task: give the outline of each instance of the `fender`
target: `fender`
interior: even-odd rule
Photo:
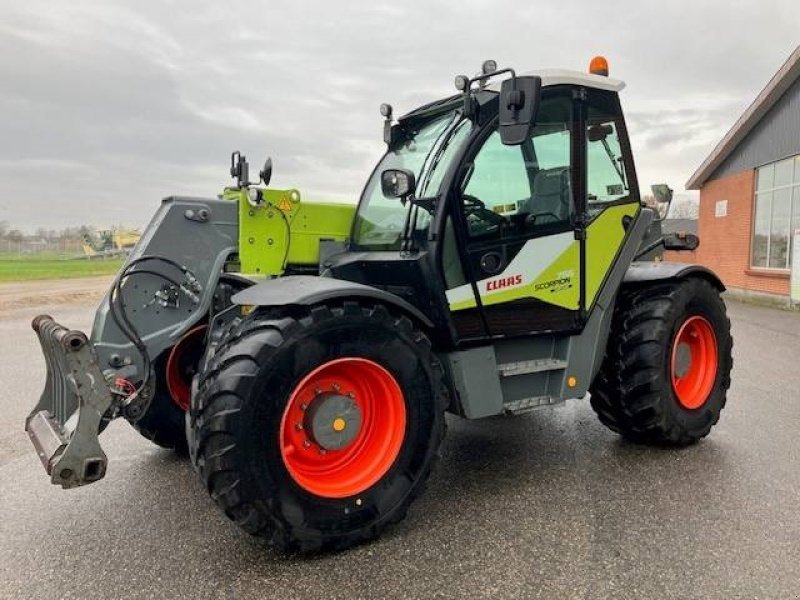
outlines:
[[[682,280],[692,276],[696,276],[706,279],[720,291],[725,291],[725,286],[716,274],[705,266],[693,264],[658,261],[639,261],[631,263],[623,279],[623,284],[633,284],[672,279]]]
[[[295,275],[264,281],[236,294],[232,298],[232,302],[238,305],[249,305],[269,307],[288,306],[310,306],[330,300],[364,298],[377,300],[395,307],[412,316],[427,327],[432,328],[434,324],[421,311],[403,299],[387,291],[374,287],[344,280],[321,276]]]

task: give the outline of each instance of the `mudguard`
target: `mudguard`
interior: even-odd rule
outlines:
[[[690,276],[698,276],[706,279],[721,291],[725,291],[725,285],[714,272],[703,265],[660,261],[637,261],[631,263],[623,279],[623,284],[633,284],[672,279],[684,279]]]
[[[403,299],[387,291],[370,286],[348,281],[335,279],[328,277],[297,275],[265,281],[240,292],[232,297],[232,302],[241,305],[272,307],[283,306],[309,306],[332,300],[352,298],[374,299],[395,307],[412,316],[427,327],[433,327],[433,323],[418,309]]]

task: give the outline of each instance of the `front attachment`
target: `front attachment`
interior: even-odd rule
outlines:
[[[110,415],[122,396],[114,393],[100,369],[95,352],[84,333],[61,326],[48,315],[40,315],[33,320],[32,327],[38,336],[46,362],[47,372],[45,388],[37,405],[26,420],[25,428],[52,482],[66,489],[92,483],[104,477],[108,460],[99,443],[98,434],[105,418]]]

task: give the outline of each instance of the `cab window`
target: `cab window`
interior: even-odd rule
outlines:
[[[628,201],[631,197],[621,143],[621,116],[613,103],[602,95],[594,93],[590,99],[587,112],[586,133],[587,161],[586,165],[587,187],[587,211],[590,217],[596,216],[607,204]]]
[[[571,98],[565,94],[544,98],[540,106],[535,127],[530,138],[520,145],[506,146],[502,144],[498,131],[493,131],[487,138],[473,160],[463,187],[462,206],[471,237],[500,238],[535,235],[569,227],[574,213],[574,202],[572,197],[570,152],[572,131],[571,120]]]

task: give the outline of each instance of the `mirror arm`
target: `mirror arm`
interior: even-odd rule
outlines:
[[[236,178],[237,182],[237,187],[240,189],[249,185],[249,164],[245,156],[238,150],[231,153],[230,173],[231,177]]]
[[[272,171],[272,162],[270,157],[265,161],[263,169],[259,173],[259,182],[249,182],[249,164],[245,156],[238,150],[231,153],[230,168],[230,173],[231,177],[235,178],[237,183],[237,189],[243,189],[253,185],[258,185],[258,183],[263,182],[265,186],[268,185]]]
[[[505,68],[489,73],[478,75],[470,79],[468,79],[463,91],[463,111],[466,118],[472,119],[475,114],[472,93],[472,85],[475,83],[485,84],[489,79],[505,73],[510,73],[513,84],[514,91],[517,91],[516,80],[516,74],[513,68]]]
[[[514,82],[514,88],[516,91],[516,74],[513,68],[505,68],[486,74],[482,74],[474,77],[468,80],[468,83],[465,89],[465,93],[471,91],[471,87],[473,83],[478,82],[484,82],[491,78],[502,74],[509,73],[511,74],[511,78]]]
[[[643,248],[639,249],[633,260],[636,261],[650,252],[661,246],[665,246],[665,240],[662,234],[657,240],[652,242]]]

